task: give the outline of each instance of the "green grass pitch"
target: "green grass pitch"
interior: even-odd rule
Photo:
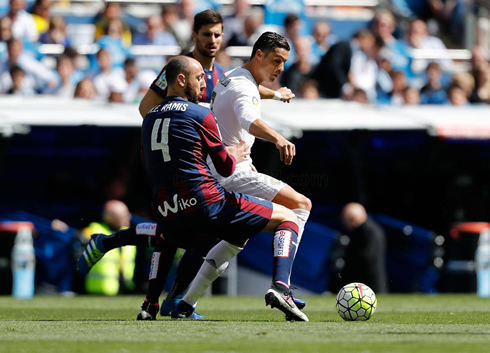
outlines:
[[[378,310],[368,322],[344,322],[335,311],[335,295],[303,297],[308,302],[305,310],[311,322],[285,322],[283,314],[276,309],[265,308],[263,297],[204,297],[199,303],[197,311],[208,316],[204,321],[174,320],[160,317],[155,322],[140,322],[135,319],[144,296],[95,297],[91,296],[79,296],[71,298],[37,296],[31,300],[18,300],[5,296],[0,298],[0,352],[227,352],[430,352],[490,352],[490,299],[479,298],[475,295],[378,295]]]

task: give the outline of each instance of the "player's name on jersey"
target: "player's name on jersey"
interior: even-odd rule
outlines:
[[[170,102],[164,105],[158,105],[152,108],[149,112],[150,113],[168,111],[172,110],[173,111],[186,111],[189,104],[180,102]]]

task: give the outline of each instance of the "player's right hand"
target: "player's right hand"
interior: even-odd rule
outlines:
[[[232,146],[227,146],[225,147],[228,153],[234,156],[237,164],[244,161],[248,159],[251,152],[250,151],[250,146],[246,144],[243,140],[240,140],[240,144]]]

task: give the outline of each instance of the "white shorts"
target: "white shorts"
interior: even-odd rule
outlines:
[[[247,194],[267,200],[272,201],[281,189],[287,184],[268,175],[256,172],[251,170],[249,171],[241,171],[233,174],[233,175],[222,180],[220,184],[228,191]]]

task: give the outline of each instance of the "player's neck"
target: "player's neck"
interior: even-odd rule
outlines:
[[[259,70],[255,67],[251,61],[248,61],[247,63],[242,66],[242,68],[247,70],[250,72],[254,79],[257,85],[260,85],[263,81]]]
[[[196,49],[194,49],[192,53],[195,59],[201,63],[201,64],[205,70],[208,70],[212,72],[215,59],[214,57],[212,58],[207,57],[203,55]]]

